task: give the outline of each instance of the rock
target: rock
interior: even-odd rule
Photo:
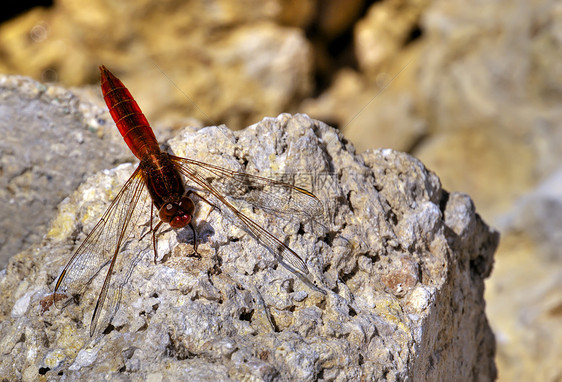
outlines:
[[[540,246],[541,250],[536,254],[543,257],[543,261],[550,262],[562,261],[562,254],[559,249],[562,247],[562,167],[543,182],[532,192],[519,199],[510,212],[501,219],[502,223],[502,229],[507,233],[522,233]]]
[[[110,167],[125,160],[131,160],[132,155],[124,150],[122,139],[112,123],[107,123],[111,118],[100,97],[96,98],[84,92],[72,92],[56,86],[41,84],[22,76],[0,76],[0,130],[4,138],[0,142],[0,205],[0,269],[6,266],[8,258],[32,243],[38,242],[46,232],[50,221],[56,213],[56,206],[83,181],[84,177],[102,169]]]
[[[59,214],[45,240],[12,258],[6,270],[0,273],[1,297],[0,304],[0,375],[9,380],[58,379],[80,380],[103,379],[231,380],[443,380],[453,375],[460,380],[494,380],[496,373],[494,362],[495,342],[484,313],[483,282],[490,273],[499,235],[482,223],[468,195],[444,192],[436,175],[411,156],[391,150],[373,150],[360,155],[331,128],[304,115],[283,114],[276,118],[268,118],[237,133],[222,127],[186,128],[167,143],[176,154],[266,176],[284,177],[311,188],[325,204],[325,216],[317,216],[319,222],[299,222],[287,216],[269,217],[260,211],[243,210],[306,259],[313,280],[326,294],[309,287],[283,267],[278,267],[274,257],[248,235],[223,219],[221,212],[199,202],[195,216],[199,257],[194,256],[190,230],[163,230],[158,237],[159,264],[154,265],[149,234],[139,241],[149,217],[139,218],[132,238],[118,258],[135,264],[127,273],[114,276],[123,282],[119,308],[110,325],[91,338],[88,327],[105,271],[96,276],[78,301],[61,310],[49,305],[54,281],[72,253],[134,169],[128,164],[92,176],[59,206]]]
[[[428,0],[389,0],[372,4],[366,16],[356,24],[354,31],[354,39],[356,54],[359,66],[363,72],[378,73],[384,64],[400,53],[409,40],[419,27],[419,19],[432,2]]]
[[[342,35],[347,29],[351,28],[361,14],[362,10],[365,6],[365,0],[352,0],[343,2],[336,0],[329,0],[322,2],[321,6],[317,6],[317,23],[314,28],[317,28],[319,34],[330,39]]]

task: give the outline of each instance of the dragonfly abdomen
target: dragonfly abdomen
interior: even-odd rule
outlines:
[[[126,143],[137,158],[141,159],[147,154],[155,154],[159,152],[159,146],[152,129],[137,103],[122,82],[103,66],[101,66],[101,86],[104,99],[109,109],[110,113]]]

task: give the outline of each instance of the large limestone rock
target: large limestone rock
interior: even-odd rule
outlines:
[[[1,296],[0,315],[0,374],[9,380],[36,380],[42,375],[49,379],[94,380],[109,378],[172,380],[398,380],[493,379],[496,372],[494,362],[495,342],[484,313],[483,282],[490,273],[499,235],[482,223],[468,195],[444,192],[437,177],[411,156],[390,150],[375,150],[359,155],[333,129],[306,116],[282,114],[235,133],[223,127],[185,128],[167,144],[178,155],[263,175],[293,174],[295,181],[312,189],[324,203],[325,213],[315,225],[244,209],[257,221],[298,252],[306,260],[313,280],[326,294],[310,287],[274,261],[274,257],[243,231],[225,221],[221,212],[200,202],[195,218],[199,239],[199,257],[194,256],[190,230],[164,231],[158,238],[159,264],[154,265],[149,236],[137,241],[146,227],[140,222],[126,250],[136,263],[122,288],[119,310],[102,334],[89,336],[89,325],[104,271],[100,272],[77,301],[62,310],[48,304],[54,281],[74,250],[94,224],[135,166],[125,165],[93,176],[59,206],[59,213],[46,239],[11,259],[7,269],[0,274]]]

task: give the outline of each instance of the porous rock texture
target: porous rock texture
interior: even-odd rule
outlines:
[[[324,216],[316,216],[316,222],[303,222],[284,216],[272,217],[244,205],[240,208],[306,259],[311,279],[325,294],[306,285],[292,273],[277,264],[273,256],[244,231],[223,220],[221,211],[199,202],[194,219],[199,243],[196,256],[190,230],[164,230],[158,237],[159,264],[154,264],[149,234],[138,240],[146,230],[149,208],[126,248],[136,265],[122,287],[120,306],[111,324],[90,338],[89,324],[105,270],[95,277],[78,301],[61,310],[49,304],[54,282],[67,261],[133,170],[134,165],[123,165],[91,177],[59,206],[59,213],[44,240],[12,258],[0,277],[1,294],[0,307],[0,375],[7,380],[193,380],[338,381],[379,380],[396,381],[491,380],[495,378],[495,341],[484,312],[484,280],[491,272],[498,235],[479,218],[468,195],[443,191],[438,177],[412,156],[390,150],[371,150],[359,155],[335,130],[304,115],[283,114],[276,118],[268,118],[237,133],[224,127],[186,128],[167,144],[175,154],[250,173],[288,179],[312,190],[324,202]]]

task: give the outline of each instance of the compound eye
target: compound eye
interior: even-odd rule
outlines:
[[[169,223],[172,219],[177,213],[178,209],[177,205],[173,203],[166,203],[166,204],[162,206],[159,212],[159,216],[161,220],[167,223]]]
[[[184,213],[188,215],[193,216],[193,215],[195,208],[194,202],[189,198],[190,197],[184,196],[179,203],[179,207]]]

